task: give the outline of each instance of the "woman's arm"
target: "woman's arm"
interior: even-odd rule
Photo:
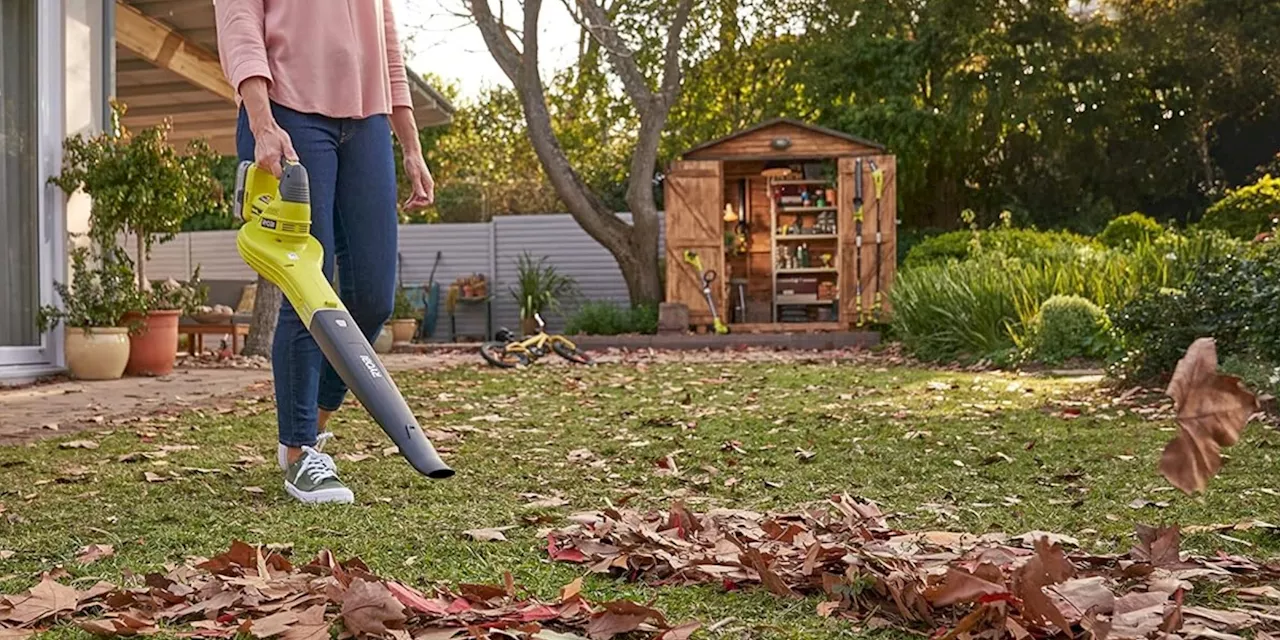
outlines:
[[[273,79],[268,61],[264,32],[265,19],[263,0],[219,0],[214,4],[220,62],[228,81],[238,94],[245,109],[255,141],[255,155],[258,163],[272,171],[276,176],[280,175],[280,155],[297,160],[288,135],[279,126],[272,114],[268,92]]]
[[[388,71],[390,80],[393,114],[397,107],[407,107],[412,109],[412,98],[402,49],[398,38],[395,20],[390,0],[381,0],[383,7],[382,13],[384,25]]]
[[[392,97],[391,127],[402,149],[405,172],[413,190],[404,207],[412,209],[428,206],[434,201],[434,182],[423,157],[407,74],[399,41],[390,0],[382,0],[387,61]]]

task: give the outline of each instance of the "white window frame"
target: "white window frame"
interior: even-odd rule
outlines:
[[[52,284],[56,281],[65,281],[67,267],[65,196],[57,185],[47,183],[50,177],[60,172],[66,113],[64,107],[65,85],[65,21],[64,0],[37,1],[37,93],[38,195],[37,200],[38,232],[38,273],[40,305],[61,304]],[[63,341],[64,328],[60,325],[42,336],[40,346],[0,347],[0,377],[60,369],[66,366]]]

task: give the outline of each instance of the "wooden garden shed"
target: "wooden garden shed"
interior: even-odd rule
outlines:
[[[856,329],[888,318],[887,292],[896,272],[896,161],[882,144],[795,120],[773,119],[688,150],[672,163],[665,177],[666,263],[666,302],[687,304],[691,325],[700,330],[713,322],[703,290],[703,280],[687,256],[694,253],[704,271],[716,272],[711,288],[717,314],[732,332],[840,331]]]

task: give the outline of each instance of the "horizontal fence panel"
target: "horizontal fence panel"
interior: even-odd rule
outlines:
[[[438,251],[441,258],[434,274],[434,281],[440,284],[442,308],[444,306],[450,285],[459,278],[481,273],[489,280],[492,227],[489,223],[460,223],[456,224],[427,224],[401,225],[399,235],[400,281],[406,287],[424,287],[431,282],[433,265]],[[458,304],[453,317],[457,329],[451,329],[448,312],[444,307],[439,312],[435,330],[430,340],[435,342],[450,341],[455,330],[458,336],[484,336],[487,330],[483,304]]]
[[[510,290],[518,288],[518,257],[527,250],[535,261],[544,257],[557,271],[574,279],[583,300],[608,301],[624,305],[630,300],[625,282],[613,256],[585,232],[569,214],[498,216],[492,222],[400,225],[398,253],[400,283],[410,288],[415,306],[422,303],[437,252],[441,254],[434,278],[440,285],[442,307],[450,285],[461,277],[482,273],[488,280],[493,329],[504,326],[517,331],[519,324],[518,302]],[[235,241],[236,230],[184,232],[171,241],[154,247],[146,268],[149,279],[188,279],[196,266],[200,266],[202,280],[253,282],[257,276],[238,254]],[[481,305],[460,304],[456,311],[456,338],[476,338],[486,335],[485,308]],[[454,339],[446,309],[441,308],[432,342]],[[561,331],[576,309],[576,304],[565,304],[564,314],[548,314],[548,330]],[[658,256],[663,256],[665,225],[660,212]],[[136,259],[133,241],[122,237],[122,243]],[[630,223],[629,212],[618,216]]]

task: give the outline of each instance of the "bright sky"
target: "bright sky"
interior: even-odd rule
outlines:
[[[493,59],[477,27],[465,16],[466,12],[461,0],[392,0],[402,39],[409,39],[405,46],[409,66],[421,73],[432,73],[458,82],[463,98],[474,97],[482,87],[496,84],[509,85],[509,81]],[[540,16],[540,59],[545,78],[550,71],[568,66],[575,59],[579,28],[561,0],[544,0]],[[506,0],[491,0],[491,6],[496,14],[500,3],[506,1],[507,24],[520,24],[523,14],[519,3]]]

